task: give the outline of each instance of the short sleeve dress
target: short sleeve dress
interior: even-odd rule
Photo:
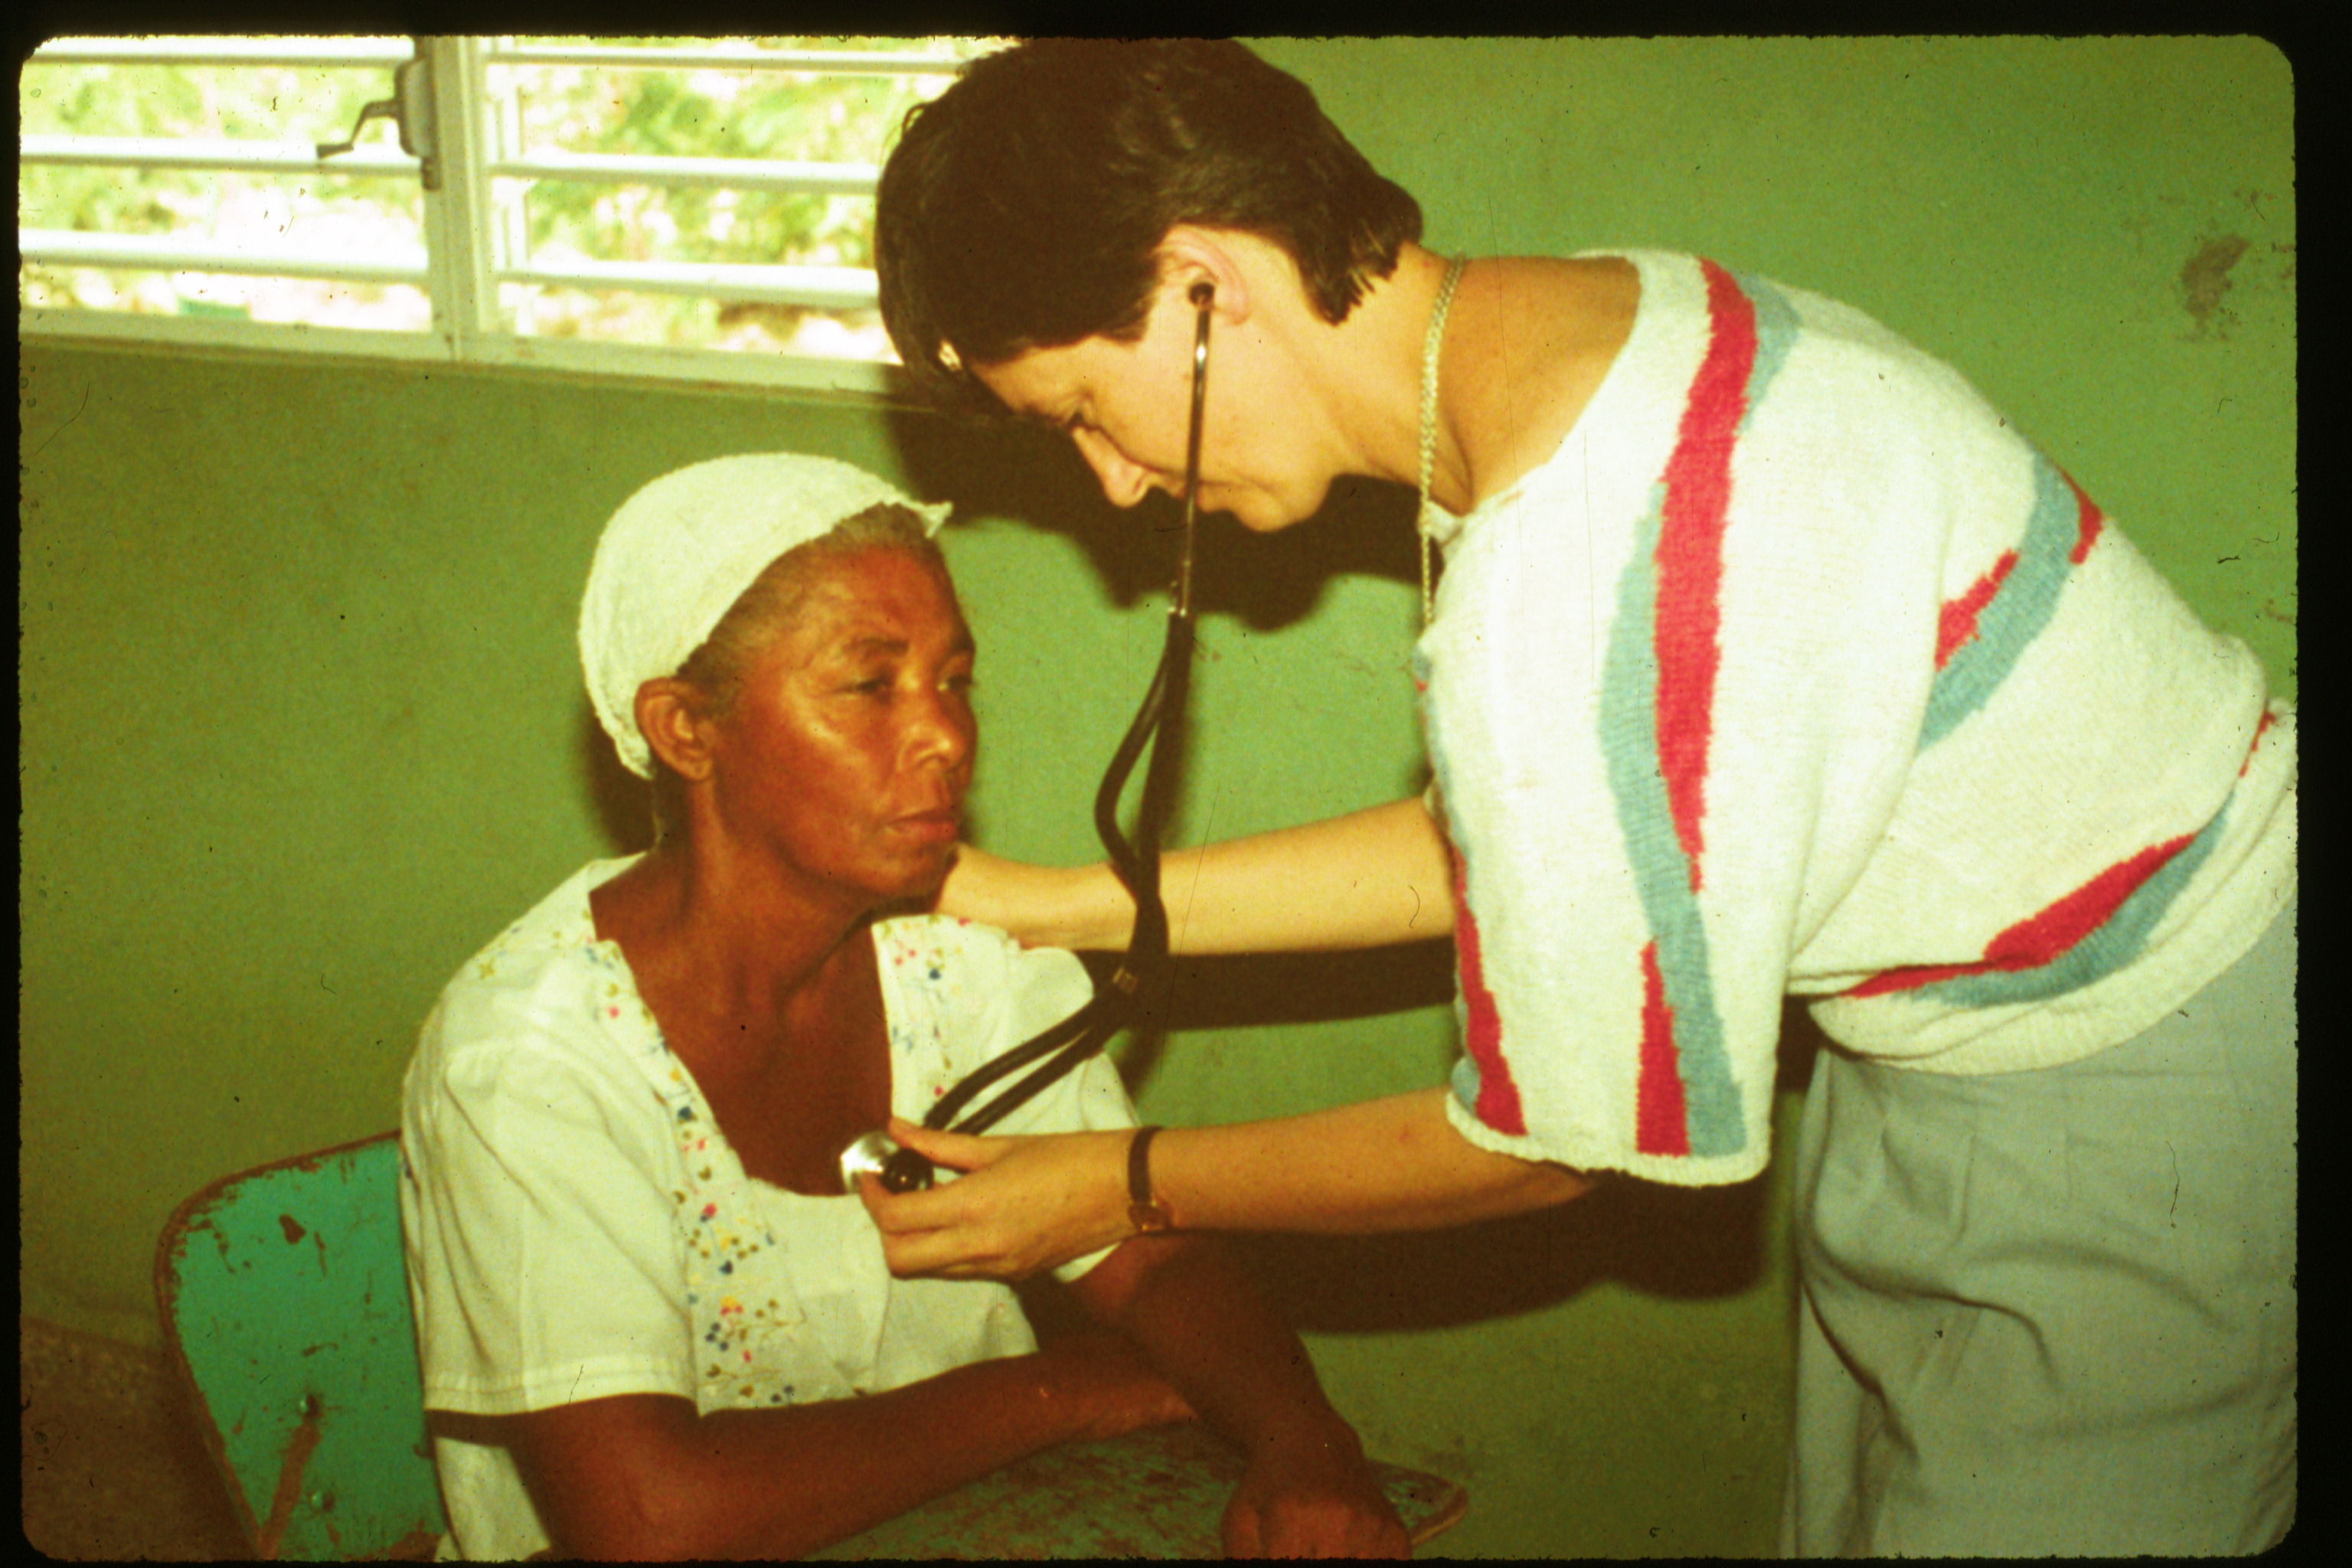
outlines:
[[[586,866],[464,966],[429,1016],[406,1079],[403,1123],[403,1218],[427,1409],[494,1416],[623,1394],[674,1394],[706,1412],[847,1398],[915,1383],[964,1363],[1033,1351],[1035,1341],[1011,1289],[991,1282],[892,1279],[870,1219],[856,1197],[796,1194],[747,1175],[686,1066],[671,1053],[616,944],[596,938],[588,893],[633,862],[624,858]],[[1075,1010],[1091,994],[1085,970],[1069,952],[1024,950],[1000,931],[925,915],[883,921],[873,927],[891,1049],[893,1111],[912,1121],[970,1070]],[[436,1436],[436,1453],[451,1528],[443,1554],[491,1559],[526,1557],[549,1542],[506,1449]],[[1007,1133],[1131,1127],[1135,1113],[1112,1064],[1097,1057],[1006,1119]],[[1099,1253],[1056,1271],[1072,1279],[1101,1259]]]

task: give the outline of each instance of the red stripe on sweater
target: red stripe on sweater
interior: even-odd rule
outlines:
[[[1471,910],[1466,886],[1466,867],[1458,853],[1453,857],[1457,967],[1465,1010],[1465,1048],[1480,1073],[1480,1087],[1474,1112],[1481,1123],[1507,1135],[1523,1136],[1526,1132],[1523,1107],[1500,1045],[1499,1016],[1494,998],[1484,981],[1478,929]]]
[[[2020,557],[2015,550],[2003,552],[1991,568],[1959,598],[1944,604],[1939,611],[1935,665],[1940,670],[1955,652],[1976,637],[1979,617],[2017,564]]]
[[[1657,666],[1656,721],[1660,764],[1676,836],[1685,858],[1694,892],[1701,887],[1702,823],[1715,684],[1718,668],[1722,545],[1729,499],[1731,456],[1758,346],[1753,306],[1728,274],[1712,262],[1704,262],[1711,322],[1709,344],[1690,390],[1665,475],[1659,542],[1654,642]]]
[[[1675,1037],[1673,1010],[1665,1000],[1654,939],[1644,946],[1641,954],[1644,990],[1637,1103],[1636,1146],[1639,1152],[1681,1156],[1689,1153],[1688,1131],[1684,1090]]]
[[[2103,526],[2104,519],[2099,510],[2071,477],[2061,470],[2061,474],[2076,498],[2078,511],[2077,524],[2078,538],[2069,555],[2071,564],[2081,564],[2087,556]]]
[[[2273,714],[2266,710],[2261,716],[2238,776],[2243,778],[2260,746],[2263,735],[2273,721]]]
[[[1964,975],[2040,967],[2053,962],[2112,917],[2124,901],[2195,837],[2186,835],[2148,847],[2106,870],[2029,919],[2004,930],[1988,943],[1983,961],[1963,964],[1916,966],[1885,971],[1843,994],[1858,998],[1910,989]]]

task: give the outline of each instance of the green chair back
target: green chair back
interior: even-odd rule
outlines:
[[[231,1175],[201,1190],[174,1212],[159,1242],[158,1300],[170,1353],[186,1380],[205,1440],[259,1558],[305,1560],[428,1556],[446,1528],[425,1426],[400,1230],[397,1134],[389,1133]]]

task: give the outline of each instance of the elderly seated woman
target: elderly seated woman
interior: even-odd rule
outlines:
[[[629,767],[652,781],[658,839],[644,856],[589,864],[463,967],[426,1023],[404,1091],[403,1207],[426,1396],[455,1552],[467,1556],[789,1557],[827,1545],[1038,1449],[1200,1415],[1243,1447],[1251,1462],[1224,1520],[1234,1553],[1403,1555],[1406,1539],[1297,1342],[1206,1238],[1141,1235],[1056,1271],[1099,1326],[1039,1346],[1013,1293],[991,1282],[892,1279],[864,1205],[842,1190],[841,1151],[891,1113],[912,1120],[965,1073],[1076,1008],[1090,988],[1072,954],[1024,951],[997,931],[921,913],[952,861],[975,750],[971,639],[932,532],[941,517],[849,466],[802,456],[742,456],[697,464],[648,484],[614,516],[597,552],[580,623],[583,657],[598,714]],[[1117,1074],[1098,1058],[1010,1119],[1013,1131],[1098,1130],[1134,1124]]]

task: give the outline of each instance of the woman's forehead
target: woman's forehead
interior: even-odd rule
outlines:
[[[1028,350],[1006,362],[973,367],[973,374],[1014,415],[1059,424],[1058,405],[1087,391],[1087,358],[1083,353],[1095,339],[1075,344]]]
[[[1153,342],[1171,335],[1161,331],[1163,312],[1156,309],[1145,332],[1133,340],[1097,334],[1072,343],[1027,350],[1007,361],[972,367],[972,374],[1015,415],[1045,419],[1057,425],[1070,413],[1067,405],[1080,398],[1116,393],[1148,377],[1162,380],[1181,368],[1174,357]]]
[[[879,545],[845,553],[823,555],[811,563],[801,609],[790,632],[813,653],[891,645],[901,647],[944,640],[950,646],[970,646],[972,639],[944,568],[908,551]]]

